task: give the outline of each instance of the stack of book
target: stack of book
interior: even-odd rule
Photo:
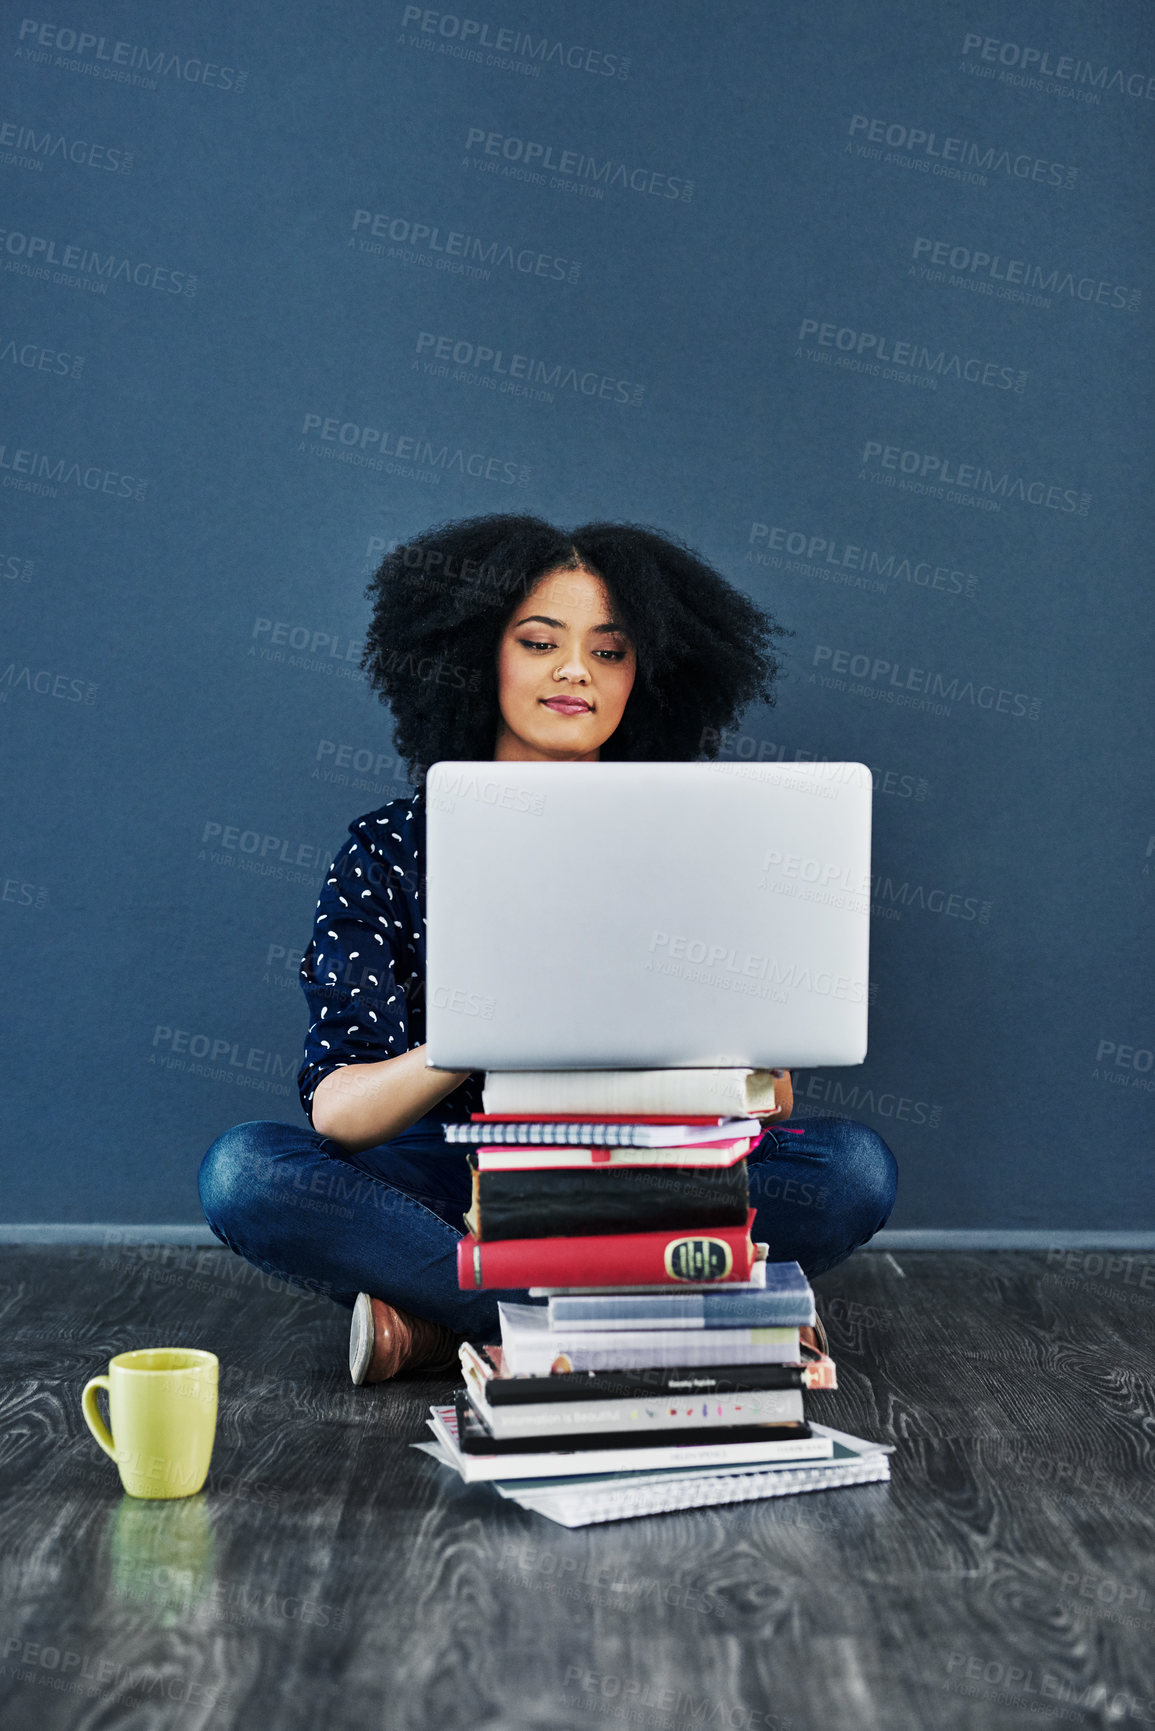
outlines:
[[[471,1482],[489,1481],[505,1495],[565,1525],[887,1478],[887,1450],[806,1420],[804,1394],[836,1386],[834,1364],[799,1333],[815,1324],[814,1295],[797,1263],[770,1264],[753,1238],[745,1157],[773,1112],[773,1073],[737,1070],[488,1073],[480,1115],[446,1127],[447,1141],[468,1144],[474,1192],[457,1258],[462,1289],[528,1289],[536,1303],[499,1302],[502,1344],[460,1349],[465,1382],[452,1407],[431,1407],[432,1443],[419,1445]]]

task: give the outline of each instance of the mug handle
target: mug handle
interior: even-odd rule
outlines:
[[[82,1412],[89,1429],[101,1448],[115,1461],[117,1454],[113,1438],[100,1413],[97,1401],[97,1390],[101,1388],[110,1393],[110,1379],[106,1374],[92,1378],[85,1386],[82,1396]]]

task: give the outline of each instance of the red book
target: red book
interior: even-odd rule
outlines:
[[[479,1171],[543,1170],[597,1166],[622,1169],[645,1167],[679,1168],[689,1166],[724,1168],[735,1164],[746,1155],[759,1139],[752,1135],[719,1142],[682,1144],[671,1146],[619,1146],[604,1144],[495,1144],[465,1145],[470,1156],[475,1155]]]
[[[567,1122],[719,1125],[727,1121],[726,1116],[717,1114],[611,1114],[602,1112],[581,1114],[548,1113],[534,1112],[526,1113],[508,1112],[496,1113],[474,1112],[469,1115],[472,1122],[514,1122],[519,1121],[542,1122]]]
[[[536,1285],[617,1287],[643,1285],[749,1281],[754,1254],[751,1232],[756,1210],[749,1209],[746,1225],[691,1232],[685,1230],[482,1242],[470,1235],[460,1240],[456,1254],[460,1289],[526,1289]]]

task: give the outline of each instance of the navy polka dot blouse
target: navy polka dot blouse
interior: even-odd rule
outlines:
[[[392,801],[350,823],[350,841],[338,852],[321,890],[312,939],[301,961],[300,978],[311,1016],[298,1083],[302,1104],[310,1118],[314,1091],[325,1074],[349,1064],[379,1061],[402,1053],[425,1042],[425,800],[420,789],[414,795]],[[462,1121],[481,1109],[484,1072],[476,1072],[438,1104],[422,1123]]]

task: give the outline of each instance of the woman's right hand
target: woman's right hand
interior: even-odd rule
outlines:
[[[472,1073],[432,1068],[426,1064],[427,1045],[423,1044],[382,1061],[345,1065],[330,1072],[319,1082],[312,1097],[312,1128],[355,1152],[393,1139],[432,1110],[435,1105],[467,1080]]]

